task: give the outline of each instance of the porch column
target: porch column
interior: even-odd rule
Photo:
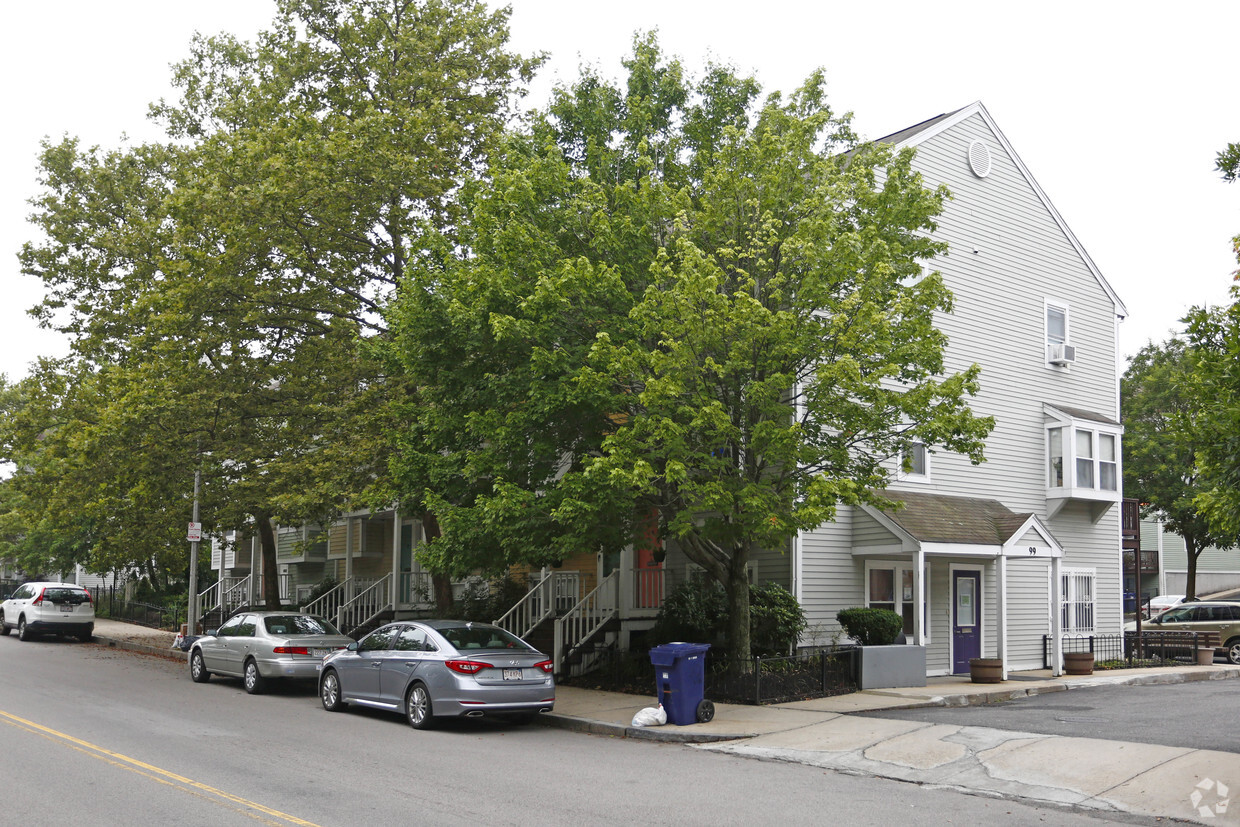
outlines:
[[[1002,660],[1001,679],[1006,681],[1008,677],[1007,660],[1007,633],[1008,629],[1007,606],[1007,556],[1001,552],[997,561],[997,593],[996,597],[997,631],[997,656]]]
[[[401,535],[401,515],[398,507],[393,507],[392,570],[392,582],[390,590],[391,600],[393,610],[397,609],[399,597],[401,593],[400,551]]]
[[[1051,604],[1052,663],[1052,675],[1057,676],[1062,675],[1062,627],[1061,606],[1062,602],[1061,591],[1061,566],[1059,557],[1053,557],[1051,568]]]
[[[619,603],[617,609],[621,618],[628,617],[635,603],[634,594],[634,582],[637,570],[636,563],[637,556],[634,551],[634,547],[630,543],[621,550],[617,575],[619,579]]]
[[[920,544],[914,554],[914,643],[919,646],[926,646],[925,613],[925,585],[924,581],[925,553]]]
[[[345,572],[346,586],[345,600],[351,600],[354,596],[354,585],[351,581],[353,576],[353,540],[354,518],[350,516],[346,516]]]

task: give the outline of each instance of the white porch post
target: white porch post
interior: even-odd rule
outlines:
[[[925,552],[919,545],[914,555],[914,641],[916,645],[925,647],[926,643],[925,616],[925,585],[924,581],[925,557]]]
[[[629,616],[634,605],[634,582],[636,578],[636,556],[634,546],[631,544],[626,546],[621,550],[617,575],[619,580],[618,607],[620,617],[624,618]]]
[[[997,578],[996,611],[998,628],[997,633],[997,655],[1002,660],[1001,679],[1005,681],[1008,679],[1007,656],[1007,633],[1008,629],[1007,606],[1007,556],[1001,552],[997,561]]]
[[[1051,604],[1052,662],[1052,675],[1057,676],[1062,675],[1062,629],[1061,606],[1062,602],[1061,589],[1061,565],[1059,557],[1053,557],[1051,568]]]

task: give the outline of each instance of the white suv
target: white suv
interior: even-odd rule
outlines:
[[[7,600],[0,604],[0,635],[8,635],[13,628],[17,629],[19,640],[27,641],[40,634],[73,635],[83,642],[89,642],[93,635],[95,612],[90,592],[79,585],[53,582],[31,582],[18,587]]]

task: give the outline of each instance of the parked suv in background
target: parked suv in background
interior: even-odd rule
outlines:
[[[8,635],[16,627],[20,641],[27,641],[40,634],[73,635],[83,642],[89,642],[93,635],[95,613],[91,594],[79,585],[54,582],[31,582],[18,587],[8,599],[0,603],[0,635]]]
[[[1240,664],[1240,603],[1219,601],[1198,601],[1176,605],[1144,623],[1143,628],[1147,630],[1161,630],[1191,632],[1218,632],[1224,653],[1231,664]]]

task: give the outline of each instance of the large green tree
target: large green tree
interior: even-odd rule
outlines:
[[[364,339],[384,333],[381,310],[399,287],[407,264],[422,255],[420,236],[432,229],[450,236],[457,187],[474,174],[504,125],[514,96],[537,63],[507,51],[507,14],[468,0],[281,0],[273,27],[251,45],[229,37],[198,38],[173,76],[181,97],[152,110],[168,129],[169,143],[109,153],[81,149],[72,139],[47,147],[42,160],[45,187],[33,217],[45,237],[23,251],[24,269],[45,281],[43,320],[73,336],[75,363],[67,374],[97,389],[94,408],[70,427],[82,449],[131,446],[132,486],[145,486],[146,499],[129,496],[118,465],[98,463],[89,468],[91,486],[62,474],[54,484],[79,491],[78,503],[108,509],[133,526],[188,507],[184,497],[196,467],[204,467],[207,524],[218,529],[253,527],[262,539],[266,572],[276,571],[272,520],[298,520],[363,503],[384,454],[373,411],[387,402]],[[277,602],[275,577],[268,577],[266,602]],[[30,466],[47,480],[55,468]]]
[[[922,275],[922,263],[943,250],[930,236],[946,192],[927,188],[911,166],[913,154],[855,142],[847,119],[828,107],[820,73],[787,98],[774,93],[760,102],[757,82],[715,65],[696,83],[647,36],[637,38],[625,86],[615,86],[588,70],[574,86],[561,89],[529,133],[510,140],[485,183],[466,200],[471,209],[460,255],[446,255],[420,275],[424,289],[406,293],[397,339],[407,366],[421,365],[429,403],[446,410],[453,393],[465,395],[444,441],[426,440],[412,454],[453,456],[461,468],[483,469],[485,484],[454,509],[458,524],[499,526],[511,518],[535,548],[590,548],[630,540],[633,519],[656,513],[661,531],[726,589],[730,605],[728,636],[732,655],[741,661],[749,651],[748,561],[757,549],[782,549],[796,532],[831,519],[840,503],[879,502],[896,458],[917,440],[979,460],[991,420],[973,416],[966,401],[977,388],[977,368],[946,375],[936,314],[951,312],[951,297],[937,274]],[[433,337],[417,335],[427,317],[441,324]]]
[[[1190,330],[1198,346],[1191,346],[1182,338],[1173,338],[1162,344],[1148,344],[1134,356],[1121,380],[1121,408],[1125,432],[1123,452],[1124,491],[1140,500],[1142,516],[1160,516],[1168,529],[1184,539],[1187,563],[1186,596],[1195,598],[1197,562],[1202,551],[1209,546],[1229,547],[1235,543],[1236,531],[1216,530],[1196,501],[1202,486],[1198,465],[1203,447],[1209,439],[1209,385],[1202,385],[1198,373],[1202,363],[1203,335],[1221,321],[1220,314],[1197,310],[1190,317]]]

